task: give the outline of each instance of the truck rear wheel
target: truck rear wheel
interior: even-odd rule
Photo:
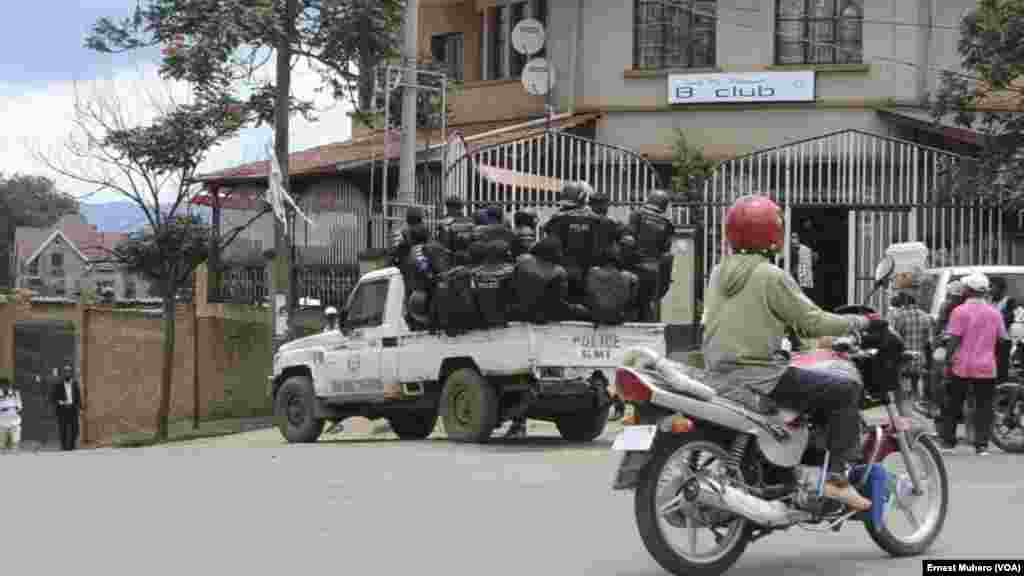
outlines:
[[[446,435],[451,440],[465,442],[486,442],[497,424],[498,416],[498,397],[496,392],[483,376],[471,368],[464,368],[453,371],[446,379],[440,402],[440,411]]]
[[[571,442],[591,442],[602,435],[608,420],[608,416],[611,408],[611,404],[607,404],[601,408],[592,409],[558,417],[555,421],[556,427],[563,438]]]
[[[434,431],[438,417],[436,410],[422,410],[393,415],[388,418],[389,423],[393,432],[402,440],[418,440],[427,438]]]
[[[315,406],[316,398],[311,379],[305,376],[298,375],[287,378],[278,391],[275,400],[275,415],[280,432],[289,443],[309,443],[316,442],[323,430],[324,421],[315,417]]]

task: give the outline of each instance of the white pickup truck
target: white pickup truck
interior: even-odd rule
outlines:
[[[506,327],[473,331],[455,336],[410,330],[404,318],[404,280],[397,268],[386,268],[363,275],[341,313],[341,327],[284,344],[275,355],[269,385],[279,429],[288,442],[316,442],[326,421],[341,421],[352,416],[387,419],[393,431],[402,439],[423,439],[431,434],[440,415],[448,439],[459,441],[486,442],[495,428],[517,415],[554,422],[564,439],[585,442],[597,438],[604,430],[610,406],[608,385],[627,348],[643,345],[665,354],[664,325],[651,323],[599,326],[586,322],[567,322],[539,325],[514,322]]]

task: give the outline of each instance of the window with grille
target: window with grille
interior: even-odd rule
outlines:
[[[709,0],[634,0],[634,67],[638,69],[693,68],[709,68],[715,66],[716,26],[717,2]]]
[[[51,266],[55,268],[59,268],[63,266],[63,254],[59,253],[52,253],[50,259],[51,257]]]
[[[539,52],[528,57],[515,51],[511,44],[511,32],[519,22],[527,18],[534,18],[546,26],[547,22],[547,0],[533,0],[529,1],[511,2],[506,5],[493,8],[488,13],[488,28],[490,32],[489,79],[519,78],[528,59],[545,57],[546,49],[542,48]],[[508,70],[504,65],[508,58]]]
[[[776,23],[776,64],[834,64],[861,63],[863,58],[862,36],[863,32],[862,0],[777,0]]]
[[[433,59],[437,62],[442,63],[450,81],[463,81],[464,55],[463,51],[464,43],[462,33],[439,34],[432,37],[431,47]]]

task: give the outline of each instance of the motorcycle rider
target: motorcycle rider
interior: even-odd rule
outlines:
[[[456,195],[451,195],[445,201],[447,214],[437,227],[437,241],[451,253],[454,265],[463,265],[468,263],[468,250],[471,243],[473,230],[475,225],[472,218],[463,215],[464,204],[461,198]]]
[[[641,322],[651,322],[656,320],[655,303],[662,299],[670,286],[672,261],[670,252],[671,242],[675,232],[673,222],[665,215],[669,205],[669,197],[665,191],[655,190],[649,194],[644,205],[630,215],[628,228],[635,243],[635,253],[632,266],[640,281],[638,301]]]
[[[842,336],[864,329],[876,330],[887,325],[881,319],[850,315],[837,315],[823,311],[806,296],[791,276],[772,263],[772,259],[784,245],[784,230],[781,209],[766,196],[749,195],[739,198],[728,210],[725,220],[725,233],[732,250],[713,271],[706,291],[703,351],[706,368],[719,376],[723,395],[735,394],[755,402],[759,394],[766,395],[781,406],[822,416],[828,424],[829,476],[825,482],[824,495],[857,510],[869,510],[871,501],[858,494],[846,478],[846,462],[858,449],[860,422],[859,405],[862,387],[858,381],[837,373],[790,367],[785,355],[779,352],[786,325],[792,325],[805,337]],[[637,244],[651,241],[641,233]]]
[[[584,276],[595,260],[594,250],[599,219],[587,205],[587,200],[592,191],[590,185],[583,181],[567,182],[558,193],[559,210],[546,222],[543,228],[545,236],[552,235],[560,240],[563,251],[561,264],[566,269],[569,279],[569,300],[578,303],[583,302],[585,289]]]

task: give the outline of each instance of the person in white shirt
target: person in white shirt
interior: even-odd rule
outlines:
[[[0,377],[0,452],[9,452],[16,451],[20,445],[21,427],[21,420],[20,413],[23,407],[19,391],[14,388],[10,380],[5,377]]]

